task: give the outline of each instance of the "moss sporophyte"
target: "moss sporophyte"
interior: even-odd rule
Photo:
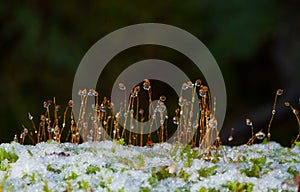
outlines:
[[[55,99],[46,101],[42,104],[45,110],[41,115],[36,126],[34,115],[28,114],[32,129],[23,126],[20,136],[16,135],[10,147],[6,146],[0,147],[0,175],[1,181],[0,191],[37,189],[45,191],[63,191],[90,190],[125,191],[129,189],[140,191],[163,190],[167,188],[177,191],[252,191],[293,190],[298,188],[300,150],[299,143],[300,127],[298,110],[288,102],[284,104],[291,109],[296,118],[299,128],[299,133],[292,142],[292,148],[287,149],[271,141],[271,131],[273,120],[276,114],[277,101],[284,91],[280,89],[276,91],[274,102],[269,123],[266,129],[255,130],[254,123],[250,118],[246,118],[246,125],[250,128],[251,136],[245,146],[223,146],[216,127],[215,108],[216,98],[211,98],[209,89],[198,80],[194,83],[190,82],[183,83],[181,93],[178,100],[178,108],[174,111],[175,115],[169,118],[165,107],[168,98],[162,94],[157,103],[153,102],[151,80],[145,79],[142,84],[133,88],[129,96],[124,95],[121,109],[115,109],[113,103],[105,96],[101,101],[97,90],[79,90],[80,104],[79,118],[75,118],[73,106],[77,104],[70,100],[60,116],[60,108]],[[168,121],[162,119],[170,119],[179,131],[172,144],[165,143],[173,135],[168,128]],[[275,181],[266,186],[253,182],[257,180],[264,183],[261,179],[266,177]],[[142,95],[146,96],[150,109],[141,108]],[[140,127],[135,123],[136,119],[140,121],[149,121],[149,127]],[[18,183],[14,183],[12,174],[19,173],[21,179]],[[191,106],[198,104],[200,111],[196,114],[191,112]],[[33,147],[27,149],[27,145],[19,145],[31,142],[37,146],[42,152]],[[120,83],[119,88],[122,94],[126,88],[125,83]],[[36,169],[33,165],[38,164],[40,159],[44,160],[39,166],[44,168]],[[232,144],[235,139],[232,134],[234,127],[228,140]],[[187,90],[193,93],[191,98],[185,98]],[[84,113],[88,107],[92,108],[92,114]],[[88,100],[92,100],[96,103],[89,107]],[[129,128],[125,130],[125,126],[124,121],[129,122]],[[213,135],[217,136],[215,142],[211,142]],[[153,114],[150,118],[148,110],[152,110]],[[254,144],[264,140],[264,144]],[[41,188],[37,187],[38,183],[42,183]],[[43,175],[43,171],[52,176]],[[51,178],[58,182],[55,185]],[[279,177],[280,173],[287,173]],[[195,135],[191,134],[193,128]],[[24,156],[29,159],[23,160]]]

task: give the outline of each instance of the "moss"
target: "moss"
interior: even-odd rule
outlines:
[[[252,165],[250,169],[246,169],[239,171],[243,174],[244,174],[249,177],[255,177],[260,178],[261,176],[261,172],[263,168],[264,167],[271,166],[268,164],[269,165],[265,165],[266,163],[266,157],[261,157],[263,158],[253,158],[249,160],[252,162]],[[263,172],[266,173],[268,172]]]
[[[53,172],[59,174],[62,172],[60,169],[57,169],[53,168],[51,164],[50,163],[47,167],[47,169],[48,171]]]
[[[150,192],[151,190],[147,187],[141,187],[140,190],[140,192]]]
[[[202,187],[198,190],[196,191],[199,192],[219,192],[221,191],[214,188],[208,188]]]
[[[168,178],[173,176],[173,174],[169,173],[169,172],[166,168],[162,167],[160,167],[159,171],[155,172],[155,175],[153,176],[157,177],[158,181]]]
[[[200,177],[202,177],[206,178],[210,176],[215,174],[216,173],[216,169],[220,166],[217,165],[215,165],[209,168],[201,168],[197,171]]]
[[[183,170],[179,172],[178,177],[184,179],[185,182],[189,181],[188,180],[189,175],[188,175],[186,171]]]
[[[14,148],[12,148],[12,152],[11,153],[6,151],[5,149],[1,148],[0,149],[0,163],[6,159],[7,159],[9,163],[13,163],[17,161],[19,157],[17,155]]]
[[[4,191],[4,187],[6,183],[9,176],[8,173],[6,173],[3,178],[0,184],[0,191]]]
[[[157,182],[158,181],[156,177],[149,177],[148,179],[148,183],[152,186],[154,186]]]
[[[125,145],[125,142],[124,138],[121,138],[117,140],[114,140],[115,144],[116,142],[117,144],[123,146],[121,145]]]
[[[82,189],[87,191],[89,188],[89,182],[84,180],[80,180],[82,181],[78,181],[77,184],[79,185],[79,189]]]
[[[287,170],[287,172],[294,176],[296,174],[300,172],[297,170],[295,166],[289,166]]]
[[[227,183],[222,185],[223,187],[228,188],[230,192],[237,192],[235,191],[244,192],[252,192],[253,190],[253,188],[254,184],[250,182],[246,183],[246,182],[241,183],[236,181],[227,181]]]
[[[30,156],[33,157],[33,153],[28,149],[27,151]]]
[[[74,180],[79,176],[75,173],[73,172],[70,172],[72,173],[64,177],[66,178],[63,179],[68,180]]]
[[[95,173],[100,171],[100,167],[93,165],[89,165],[86,170],[86,174],[97,174]]]
[[[48,182],[46,181],[44,182],[43,191],[46,192],[51,192],[50,188],[49,190]]]
[[[145,167],[145,163],[144,156],[142,155],[137,155],[137,157],[136,155],[134,159],[137,159],[138,160],[137,165],[137,169],[141,169]]]

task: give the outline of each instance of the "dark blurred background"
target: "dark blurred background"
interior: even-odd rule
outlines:
[[[193,34],[205,44],[214,56],[222,71],[226,83],[228,103],[226,118],[222,131],[222,141],[226,144],[231,128],[234,127],[234,144],[240,144],[248,140],[250,133],[249,127],[245,126],[245,118],[251,118],[256,131],[262,129],[266,130],[271,113],[273,100],[278,88],[284,89],[284,95],[279,97],[278,108],[272,128],[272,139],[288,146],[291,140],[298,134],[298,126],[293,114],[288,108],[283,106],[283,101],[290,101],[295,107],[299,108],[300,87],[300,14],[299,10],[300,1],[296,0],[275,1],[271,0],[263,0],[241,1],[237,0],[219,1],[215,0],[187,1],[160,1],[148,3],[142,1],[131,3],[124,1],[38,1],[30,0],[28,1],[0,1],[0,72],[1,87],[0,92],[1,109],[0,114],[0,142],[9,142],[13,140],[13,136],[20,133],[22,125],[31,126],[27,113],[31,112],[37,122],[38,116],[43,110],[43,101],[51,99],[55,96],[58,103],[64,106],[71,97],[73,79],[77,68],[83,56],[92,45],[105,35],[117,29],[133,24],[148,22],[164,23],[176,26]],[[123,60],[128,60],[137,54],[151,57],[154,50],[148,47],[146,52],[132,52]]]

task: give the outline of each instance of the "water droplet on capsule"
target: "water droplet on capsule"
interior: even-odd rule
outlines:
[[[201,83],[202,83],[200,79],[197,79],[195,82],[195,86],[198,87],[200,87]]]
[[[143,89],[147,91],[149,91],[151,89],[150,82],[148,79],[145,79],[143,85]]]
[[[206,95],[206,92],[202,89],[200,89],[199,92],[199,96],[202,97]]]
[[[283,94],[283,89],[278,89],[276,94],[279,96]]]
[[[138,93],[132,90],[131,91],[130,96],[133,98],[137,97]]]
[[[49,106],[49,103],[46,101],[43,102],[43,107],[46,108],[50,107]]]
[[[80,90],[78,91],[78,95],[82,96],[86,96],[87,94],[87,90],[85,88],[84,90]]]
[[[134,89],[134,92],[138,93],[140,90],[140,86],[136,86]]]
[[[178,125],[179,121],[177,116],[174,116],[173,119],[173,124]]]
[[[179,99],[178,105],[182,107],[182,106],[186,104],[186,99],[181,99],[183,98]]]
[[[161,97],[160,95],[160,100],[161,102],[165,102],[166,100],[166,96],[162,95]]]
[[[233,137],[231,136],[229,137],[228,138],[229,143],[230,142],[233,141]]]
[[[187,84],[188,88],[193,88],[194,86],[194,84],[190,81],[188,81]]]
[[[120,90],[123,91],[127,90],[126,89],[126,87],[124,83],[119,83],[118,85]]]
[[[106,107],[102,104],[101,103],[100,110],[102,112],[106,112]]]
[[[33,120],[33,116],[29,113],[28,114],[29,120]]]
[[[41,121],[45,121],[46,118],[45,115],[41,115],[40,119]]]
[[[187,90],[189,88],[187,83],[183,83],[182,86],[182,90]]]
[[[293,109],[293,113],[296,115],[300,114],[299,113],[299,110],[297,109]]]
[[[248,117],[246,120],[246,125],[248,126],[252,126],[252,122]]]
[[[255,134],[256,138],[260,140],[264,139],[265,135],[266,134],[261,131],[259,131],[259,132]]]

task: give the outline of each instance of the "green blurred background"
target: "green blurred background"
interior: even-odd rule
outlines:
[[[192,0],[182,1],[177,0],[169,1],[138,1],[134,2],[124,1],[30,1],[0,1],[0,72],[1,87],[0,92],[1,105],[0,116],[0,142],[8,142],[12,141],[14,134],[19,134],[23,124],[30,127],[27,113],[31,112],[37,122],[38,116],[43,110],[43,101],[56,97],[58,103],[64,106],[71,97],[73,79],[77,68],[83,56],[92,45],[103,36],[119,28],[138,23],[151,22],[163,23],[173,25],[192,33],[204,43],[215,57],[222,71],[226,85],[228,97],[228,109],[222,132],[222,141],[226,144],[231,128],[234,127],[234,144],[239,144],[248,140],[250,130],[245,125],[245,118],[252,118],[256,130],[266,128],[271,114],[272,102],[277,89],[282,87],[285,91],[283,96],[279,98],[279,105],[272,129],[272,139],[287,145],[297,132],[297,124],[292,112],[282,105],[285,100],[289,100],[295,107],[299,107],[300,63],[300,14],[299,9],[300,1],[294,0],[279,1],[271,0],[255,0],[249,1],[229,0],[225,1],[211,0],[196,1]],[[135,53],[131,53],[126,57],[131,58]]]

